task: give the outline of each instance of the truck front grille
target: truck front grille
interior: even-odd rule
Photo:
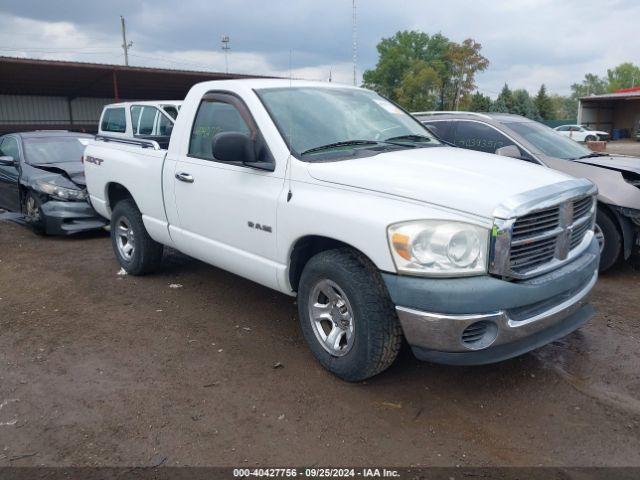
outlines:
[[[527,278],[548,270],[549,265],[559,265],[569,257],[577,249],[582,245],[586,235],[592,229],[596,206],[594,197],[589,195],[573,198],[554,205],[529,212],[510,221],[507,228],[508,241],[503,247],[503,252],[494,252],[494,256],[502,254],[505,258],[501,272],[503,276],[518,279]],[[494,265],[501,260],[494,258]]]

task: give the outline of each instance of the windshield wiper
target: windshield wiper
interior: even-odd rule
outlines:
[[[593,158],[598,157],[609,156],[609,154],[602,153],[596,152],[592,152],[592,153],[578,157],[576,160],[581,159]]]
[[[407,134],[409,135],[404,135],[387,138],[384,142],[400,141],[423,142],[431,142],[432,139],[429,137],[417,134]]]
[[[369,140],[350,140],[346,141],[336,142],[316,147],[303,151],[301,155],[328,150],[335,148],[352,146],[369,145],[377,145],[381,142]]]

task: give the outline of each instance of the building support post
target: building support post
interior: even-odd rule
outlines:
[[[67,97],[68,112],[69,122],[69,123],[72,127],[74,123],[73,111],[72,104],[72,97]]]
[[[117,102],[119,99],[119,95],[117,78],[117,74],[115,68],[113,71],[113,83],[114,97]]]

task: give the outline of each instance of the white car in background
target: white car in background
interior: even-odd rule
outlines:
[[[582,142],[602,140],[606,141],[610,138],[609,132],[593,130],[586,126],[582,125],[563,125],[555,128],[554,130],[564,136],[571,138],[575,141]]]

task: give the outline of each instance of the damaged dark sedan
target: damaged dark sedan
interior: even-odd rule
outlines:
[[[9,211],[22,213],[27,224],[38,234],[65,235],[100,228],[105,225],[105,221],[95,213],[88,201],[82,159],[86,144],[92,139],[92,135],[63,131],[37,131],[31,132],[8,134],[0,137],[0,207]]]

